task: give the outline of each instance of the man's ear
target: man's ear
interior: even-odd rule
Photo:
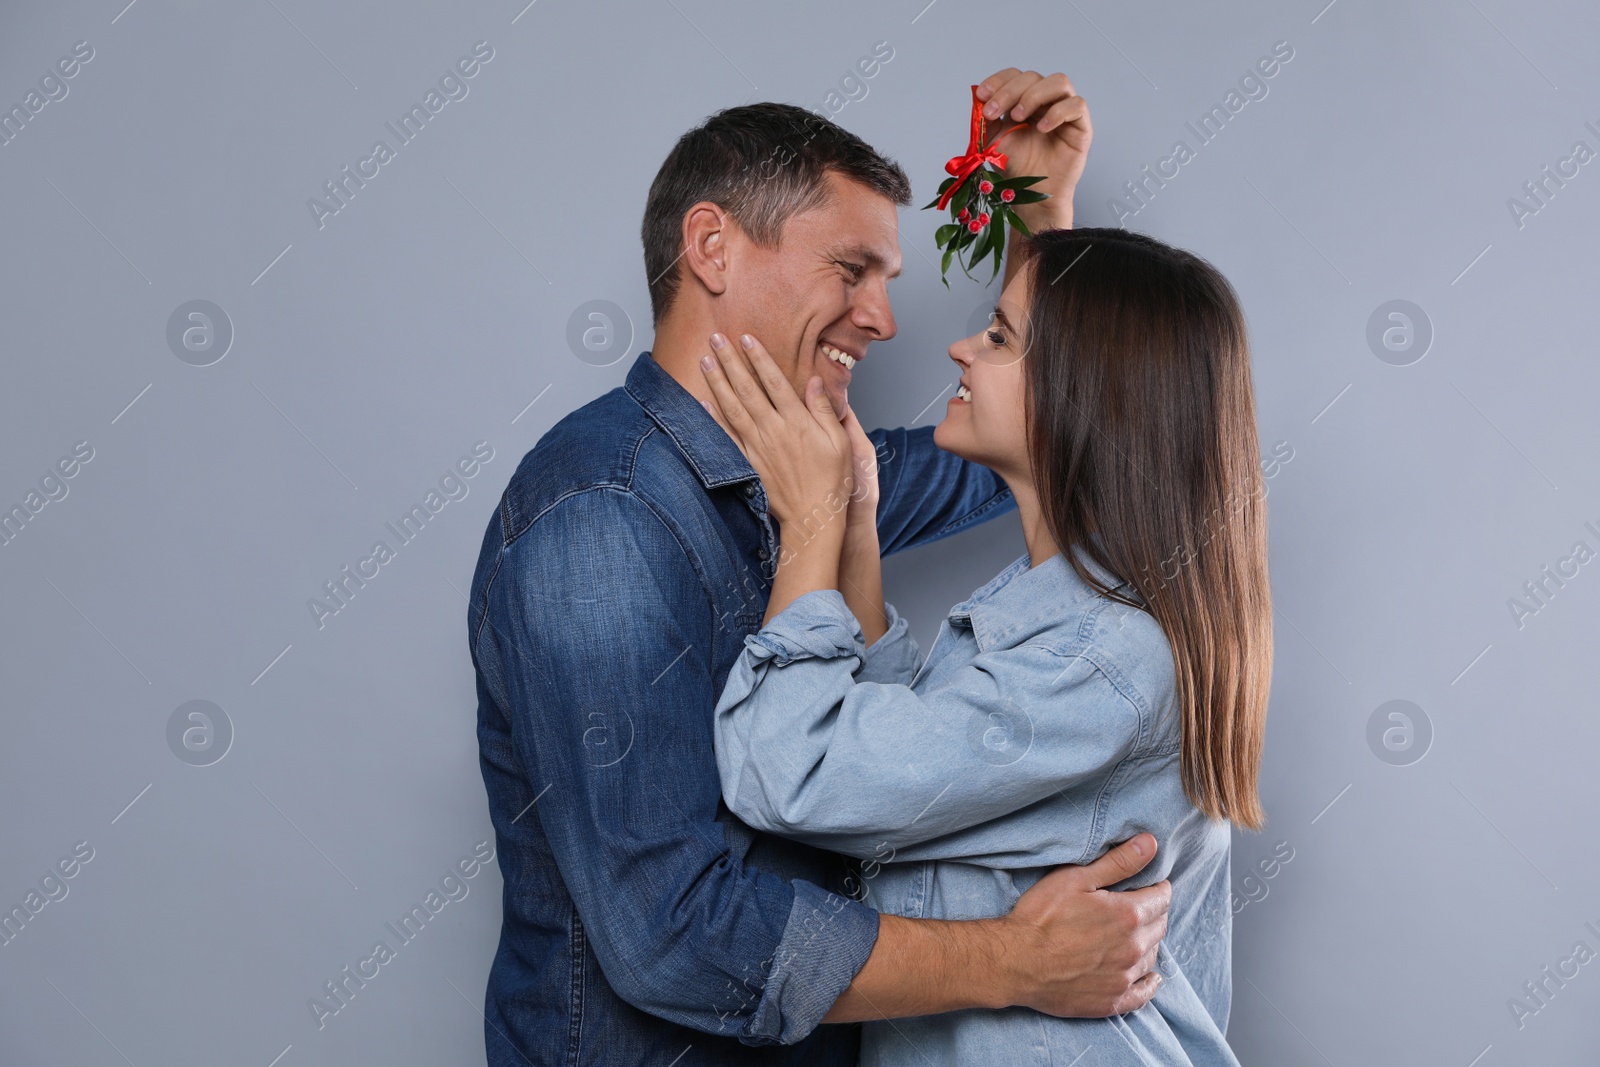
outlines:
[[[709,201],[702,201],[693,205],[686,213],[683,220],[683,261],[688,271],[692,272],[706,290],[715,295],[721,295],[727,288],[729,263],[729,239],[734,222],[721,207]]]

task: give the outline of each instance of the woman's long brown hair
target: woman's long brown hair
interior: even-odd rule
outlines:
[[[1035,483],[1047,526],[1078,575],[1101,594],[1150,612],[1162,627],[1173,652],[1182,729],[1181,758],[1183,788],[1193,804],[1208,816],[1257,831],[1266,823],[1257,788],[1273,654],[1264,498],[1245,319],[1231,284],[1208,262],[1142,234],[1113,228],[1040,231],[1023,251],[1034,273],[1025,364],[1027,432]],[[1074,547],[1134,588],[1143,604],[1104,586],[1071,551]]]

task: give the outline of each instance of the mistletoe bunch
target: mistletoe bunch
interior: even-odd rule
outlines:
[[[1008,225],[1029,236],[1030,232],[1013,208],[1047,199],[1049,195],[1029,188],[1044,180],[1045,176],[1003,176],[1008,156],[994,147],[1009,133],[1027,124],[1012,127],[989,144],[985,144],[986,124],[974,85],[969,145],[966,154],[951,158],[945,168],[950,176],[939,186],[939,196],[923,208],[949,209],[953,222],[939,226],[935,233],[936,245],[942,250],[941,281],[950,286],[945,275],[953,259],[971,279],[971,269],[992,255],[992,279],[999,274],[1001,257],[1006,245]]]

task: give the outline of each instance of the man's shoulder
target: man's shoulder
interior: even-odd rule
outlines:
[[[624,496],[642,498],[651,504],[694,481],[692,472],[673,441],[626,390],[619,386],[567,414],[548,430],[522,458],[505,489],[499,511],[504,541],[515,540],[543,515],[566,500],[583,497],[589,501]]]

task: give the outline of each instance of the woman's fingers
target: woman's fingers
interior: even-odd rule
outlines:
[[[712,333],[711,338],[713,353],[730,388],[737,397],[748,416],[756,426],[768,424],[778,413],[765,387],[755,376],[743,351],[720,333]]]
[[[865,500],[875,491],[877,482],[877,458],[876,447],[866,433],[851,407],[847,406],[841,425],[845,431],[851,460],[851,479],[850,494],[853,502]]]
[[[847,405],[844,419],[841,424],[845,430],[851,453],[853,462],[863,475],[875,477],[877,464],[876,447],[868,436],[851,407]]]
[[[992,121],[1003,117],[1007,117],[1026,91],[1041,80],[1041,76],[1034,70],[1016,72],[995,87],[984,108],[985,116]]]
[[[988,102],[1002,86],[1021,73],[1019,69],[1014,67],[1008,67],[994,73],[980,83],[977,92],[978,100]]]
[[[835,453],[847,455],[849,451],[849,442],[847,434],[827,394],[820,376],[812,376],[806,384],[805,407],[811,418],[822,430]]]
[[[1045,78],[1030,71],[1033,78],[1010,109],[1008,117],[1018,121],[1026,121],[1032,116],[1059,101],[1075,95],[1070,81],[1064,73],[1055,73]]]
[[[752,372],[759,381],[778,412],[788,418],[798,414],[802,406],[791,385],[760,342],[752,334],[740,334],[739,343],[748,358]]]
[[[746,442],[754,436],[756,428],[750,414],[739,395],[730,383],[724,369],[724,364],[708,354],[702,357],[701,366],[717,404],[734,433],[742,451],[747,451]]]
[[[1041,132],[1049,132],[1064,124],[1078,122],[1087,134],[1090,130],[1087,105],[1081,96],[1072,96],[1057,101],[1036,121],[1035,126]]]

